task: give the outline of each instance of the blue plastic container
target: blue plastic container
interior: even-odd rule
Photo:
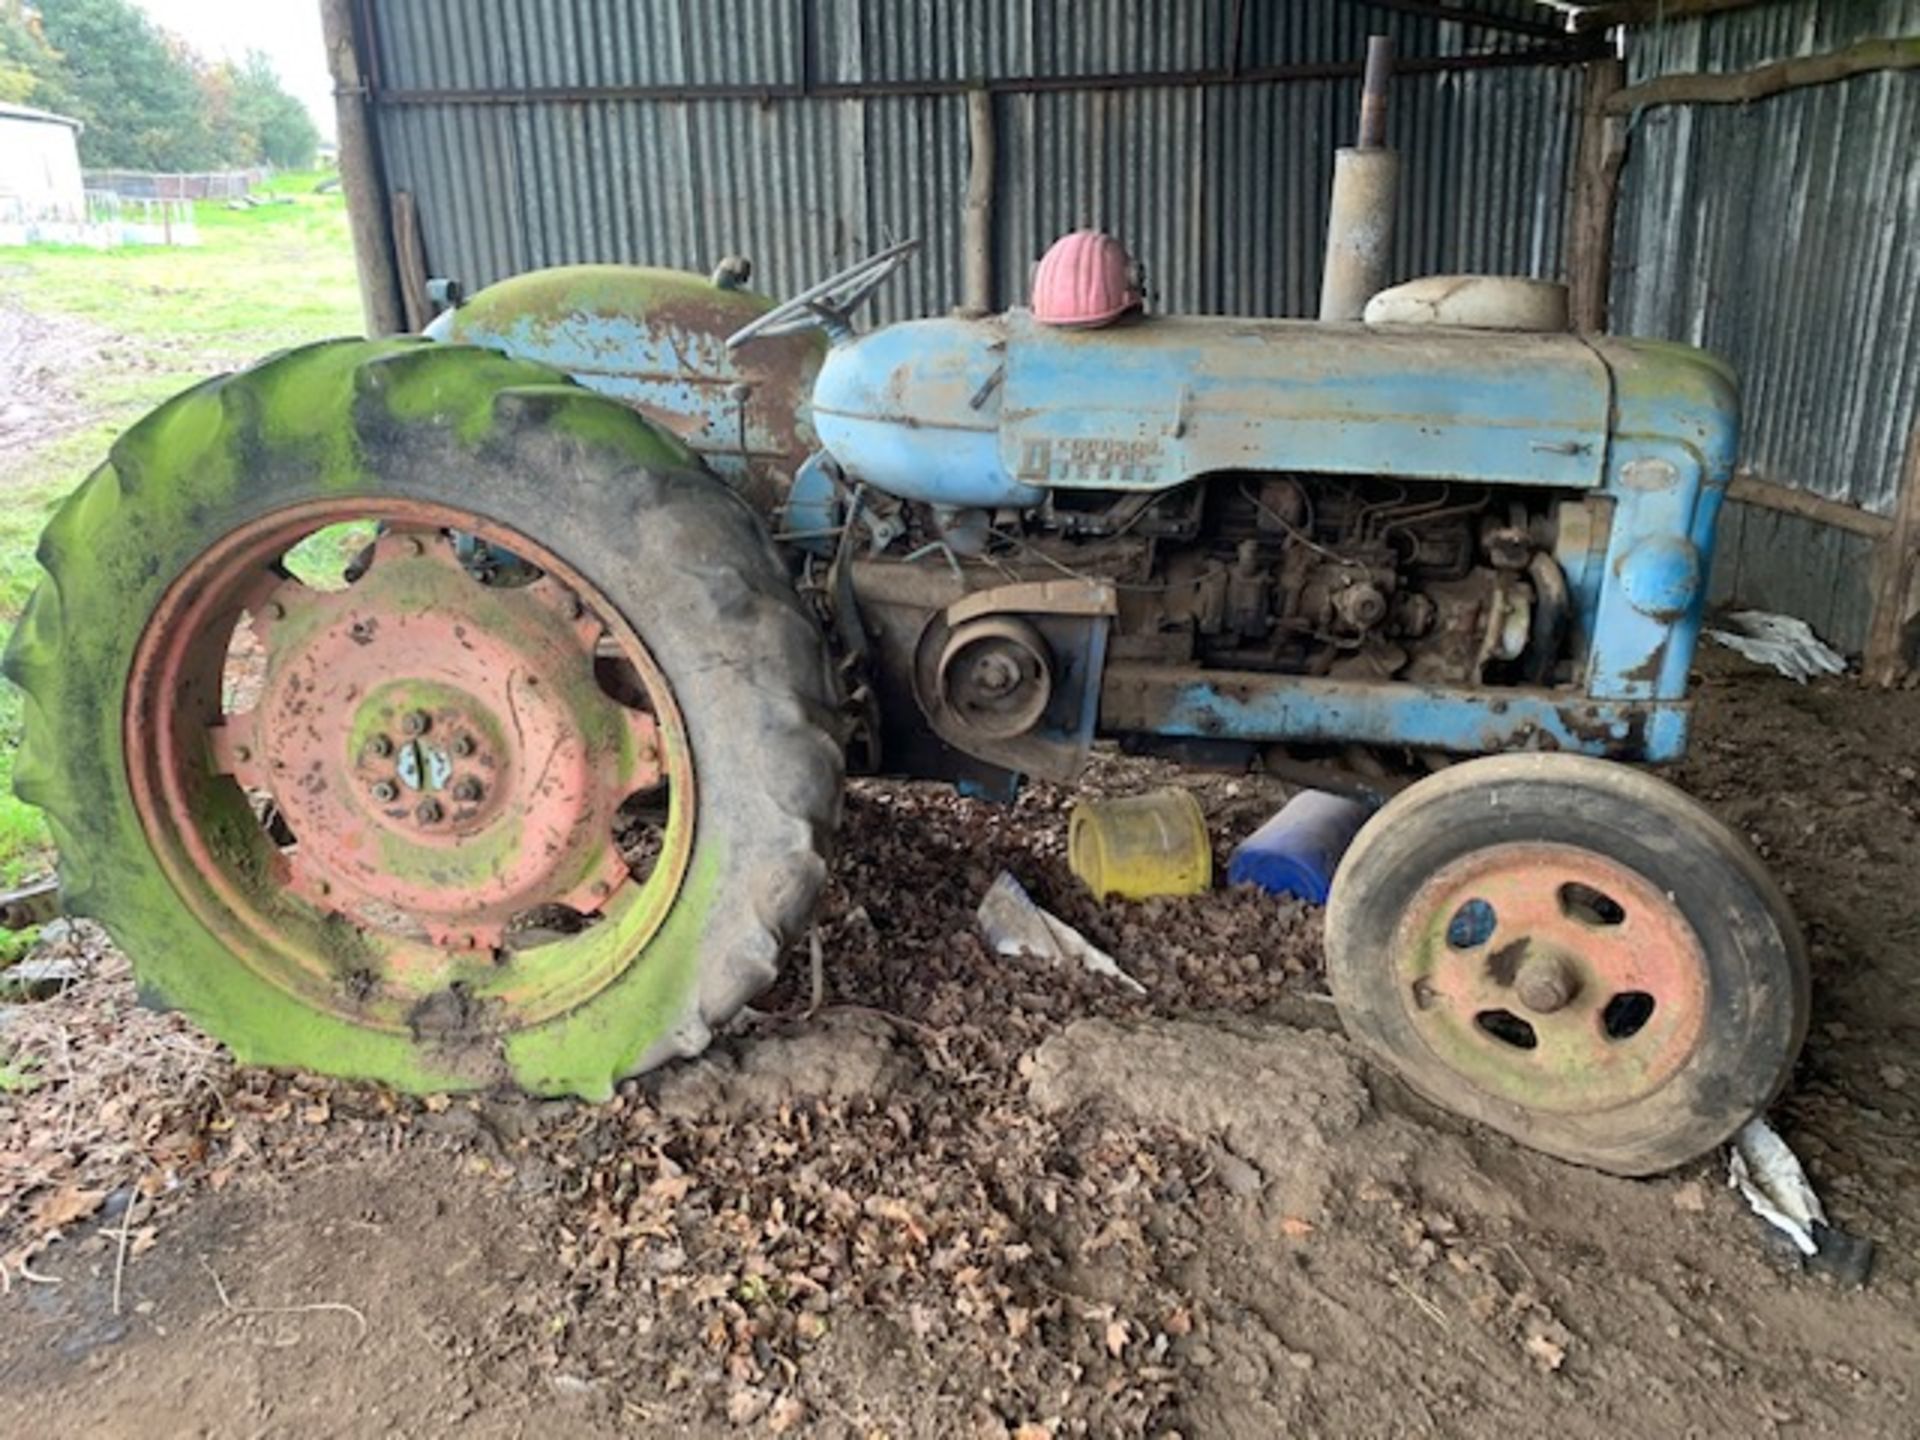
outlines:
[[[1231,884],[1253,884],[1272,893],[1295,896],[1324,906],[1338,864],[1356,834],[1373,812],[1367,804],[1325,792],[1307,791],[1293,797],[1276,815],[1235,848],[1229,861],[1228,878]]]

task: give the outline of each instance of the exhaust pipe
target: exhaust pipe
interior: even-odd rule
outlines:
[[[1388,285],[1399,172],[1398,154],[1385,147],[1387,95],[1392,69],[1392,44],[1388,35],[1369,36],[1357,145],[1337,149],[1319,318],[1324,321],[1358,321],[1369,298]]]

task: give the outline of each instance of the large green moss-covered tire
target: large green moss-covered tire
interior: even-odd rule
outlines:
[[[48,526],[39,553],[46,572],[9,645],[5,671],[27,695],[16,789],[50,818],[68,907],[101,920],[132,959],[144,998],[185,1011],[247,1062],[367,1077],[418,1091],[515,1082],[536,1093],[605,1097],[619,1078],[705,1047],[712,1029],[773,977],[782,948],[807,922],[824,880],[842,773],[826,649],[755,514],[645,420],[541,367],[468,347],[343,340],[304,348],[182,394],[129,431]]]

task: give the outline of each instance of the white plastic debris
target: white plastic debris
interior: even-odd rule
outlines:
[[[1729,1161],[1729,1184],[1738,1189],[1754,1212],[1787,1235],[1804,1256],[1813,1257],[1820,1248],[1812,1227],[1829,1225],[1823,1206],[1812,1188],[1797,1157],[1783,1139],[1761,1118],[1754,1118],[1734,1138]]]
[[[1709,628],[1706,633],[1715,641],[1754,662],[1766,665],[1802,684],[1817,675],[1842,673],[1846,667],[1844,657],[1818,638],[1806,623],[1798,618],[1767,612],[1747,610],[1732,612],[1723,617],[1728,628]]]
[[[977,911],[977,924],[997,955],[1025,955],[1062,962],[1077,961],[1089,972],[1116,980],[1140,995],[1147,989],[1120,968],[1116,961],[1069,925],[1039,906],[1010,873],[1003,870],[988,890]]]

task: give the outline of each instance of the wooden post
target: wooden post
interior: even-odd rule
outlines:
[[[1915,582],[1920,574],[1920,472],[1920,424],[1912,432],[1889,532],[1876,549],[1871,586],[1872,606],[1862,672],[1869,683],[1885,687],[1900,683],[1914,671],[1910,628],[1915,617]]]
[[[1606,110],[1609,98],[1624,86],[1624,64],[1616,55],[1587,62],[1567,246],[1570,321],[1576,333],[1604,333],[1607,328],[1612,246],[1621,171],[1626,151],[1626,121]]]
[[[983,88],[968,92],[970,159],[964,215],[963,246],[963,308],[982,315],[993,312],[994,306],[992,275],[992,241],[996,152],[993,93]]]
[[[424,248],[414,196],[410,191],[400,190],[392,194],[392,233],[406,328],[411,334],[421,331],[433,317],[433,309],[427,294],[427,275]]]
[[[397,280],[389,216],[366,100],[367,92],[355,43],[352,0],[321,0],[321,19],[335,93],[340,172],[356,259],[367,334],[374,336],[399,333],[406,327]]]

